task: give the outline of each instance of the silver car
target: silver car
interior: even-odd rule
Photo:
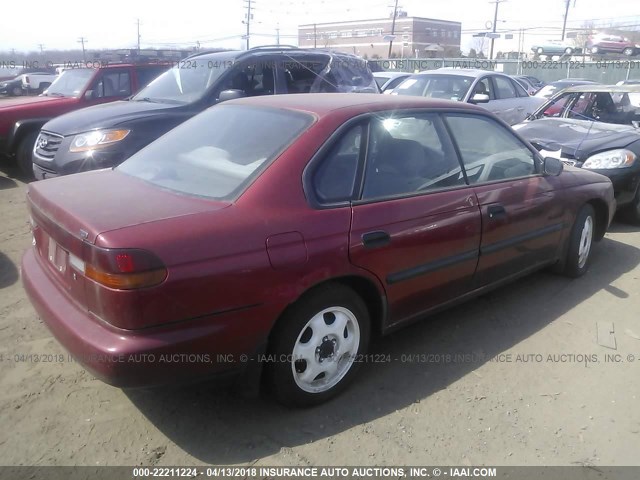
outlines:
[[[484,70],[441,68],[441,69],[415,74],[406,79],[392,91],[392,95],[407,95],[420,96],[466,102],[481,105],[498,116],[509,125],[513,125],[522,121],[530,114],[534,112],[546,100],[536,97],[529,96],[525,89],[516,81],[507,75]]]

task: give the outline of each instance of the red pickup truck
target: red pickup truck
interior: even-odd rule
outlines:
[[[109,64],[88,68],[76,68],[65,70],[42,95],[34,97],[23,97],[0,100],[0,156],[15,157],[20,168],[29,178],[32,174],[31,155],[39,130],[46,122],[55,117],[71,111],[98,104],[121,100],[132,95],[156,78],[159,74],[168,69],[171,65],[155,63],[151,64]]]

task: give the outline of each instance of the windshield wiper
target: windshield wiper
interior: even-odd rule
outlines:
[[[66,97],[66,95],[62,93],[58,92],[47,92],[46,96],[62,97]]]
[[[135,99],[135,101],[145,102],[156,103],[160,103],[158,100],[150,98],[151,97],[142,97],[144,98]]]

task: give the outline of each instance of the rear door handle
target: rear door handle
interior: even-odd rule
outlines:
[[[369,232],[362,235],[362,240],[363,244],[366,249],[380,248],[385,246],[389,244],[391,240],[390,236],[387,232],[383,231],[375,231],[373,232]]]
[[[488,208],[488,215],[489,219],[495,219],[505,217],[507,213],[505,207],[499,204],[494,204],[496,205],[490,205]]]

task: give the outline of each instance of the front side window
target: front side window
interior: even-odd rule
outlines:
[[[239,195],[258,174],[313,122],[311,115],[277,109],[224,104],[205,111],[174,129],[131,157],[116,169],[163,188],[186,194],[218,199],[231,199]]]
[[[504,180],[531,175],[535,174],[535,157],[533,152],[506,128],[495,121],[483,116],[458,115],[450,114],[446,116],[446,122],[456,143],[463,161],[465,170],[470,184]]]
[[[444,129],[437,116],[428,114],[376,118],[371,121],[369,142],[362,198],[369,199],[424,192],[437,189],[464,185],[465,181],[456,155],[448,143]]]
[[[129,72],[123,71],[117,71],[105,73],[95,85],[93,89],[93,97],[98,98],[120,96],[127,96],[131,94],[131,85]]]

